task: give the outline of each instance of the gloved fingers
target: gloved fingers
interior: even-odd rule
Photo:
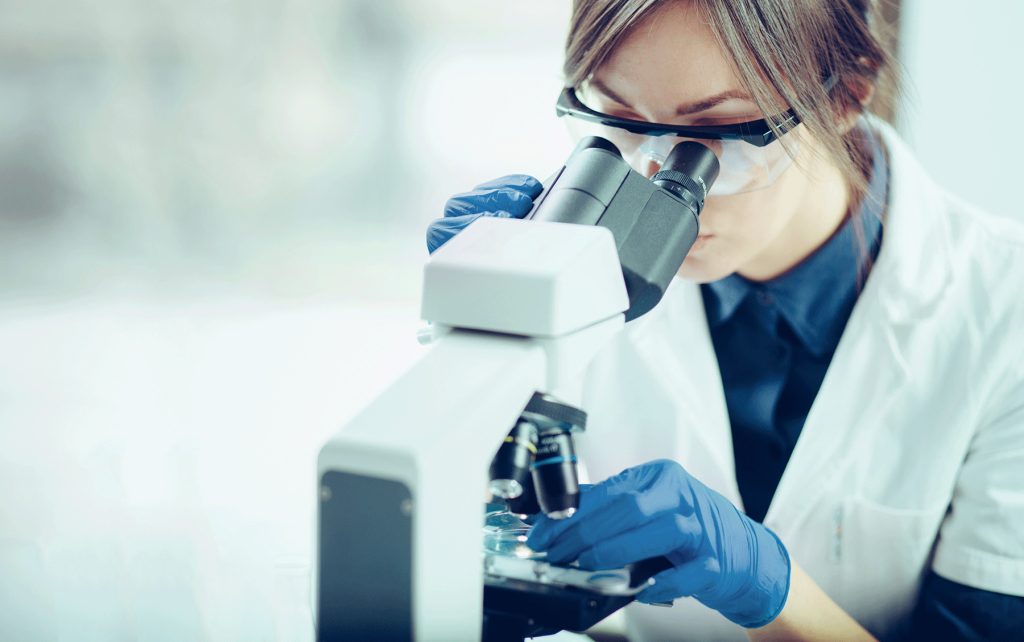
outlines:
[[[655,584],[638,593],[636,600],[649,603],[670,601],[680,597],[692,596],[706,591],[713,587],[718,580],[720,573],[717,561],[712,558],[703,557],[697,558],[671,569],[662,572],[654,576]]]
[[[530,533],[527,545],[535,550],[544,550],[555,539],[559,537],[579,520],[596,511],[601,509],[607,500],[604,489],[599,485],[580,484],[580,504],[578,510],[571,518],[560,520],[553,520],[541,514],[536,519]]]
[[[528,194],[516,189],[508,187],[498,187],[494,188],[478,189],[468,192],[454,195],[446,203],[444,210],[444,217],[448,217],[504,211],[516,218],[521,218],[529,212],[533,205],[533,198]]]
[[[671,569],[661,572],[653,577],[653,584],[636,595],[636,601],[649,604],[654,603],[668,603],[680,597],[688,597],[680,593],[677,594],[672,588],[670,579],[675,570]]]
[[[617,494],[621,492],[626,492],[647,489],[660,474],[664,459],[650,462],[627,468],[602,482],[608,489],[609,494]]]
[[[546,517],[542,511],[534,514],[529,515],[521,519],[526,523],[533,526],[542,521],[550,523],[546,528],[553,528],[556,524],[565,523],[565,520],[552,520]],[[579,484],[579,488],[581,495],[588,495],[594,488],[594,484]],[[585,503],[589,505],[595,503],[595,498],[590,498]]]
[[[694,481],[687,471],[676,461],[668,459],[659,459],[628,468],[605,481],[609,488],[609,494],[613,494],[621,490],[630,491],[645,491],[656,488],[679,488]]]
[[[459,232],[483,214],[467,214],[469,215],[438,219],[435,220],[428,226],[426,234],[426,240],[429,253],[433,253]]]
[[[480,184],[474,187],[474,190],[484,190],[496,188],[507,188],[519,191],[533,199],[543,191],[543,186],[538,179],[528,175],[520,174],[512,174],[493,179]]]
[[[435,251],[477,219],[485,214],[477,213],[436,219],[427,227],[426,240],[429,254]],[[512,214],[502,211],[495,211],[485,215],[500,218],[510,218]]]
[[[614,478],[614,482],[608,491],[610,495],[619,491],[618,486],[628,491],[633,490],[640,493],[639,509],[646,514],[653,514],[667,511],[688,516],[694,515],[700,510],[699,506],[707,494],[718,495],[689,474],[682,465],[673,460],[661,459],[628,469],[621,474],[621,479]]]
[[[631,530],[614,536],[598,540],[590,548],[579,553],[577,559],[581,567],[592,570],[601,570],[617,568],[655,556],[664,555],[673,551],[692,551],[697,549],[703,536],[703,530],[698,520],[678,514],[665,513]]]
[[[621,494],[631,494],[640,496],[639,504],[642,511],[648,514],[677,509],[682,504],[688,504],[688,496],[691,490],[690,485],[695,481],[676,461],[661,459],[625,469],[616,475],[600,483],[609,497]]]
[[[582,549],[574,550],[572,534],[573,529],[586,529],[587,536],[574,538],[583,544],[599,541],[629,530],[660,513],[681,513],[692,516],[693,511],[688,502],[680,502],[680,481],[686,482],[689,478],[679,465],[669,460],[661,460],[629,468],[595,486],[581,496],[580,509],[572,519],[539,528],[537,533],[531,535],[536,546],[553,547],[556,541],[562,539],[568,547],[564,554],[579,553]]]
[[[534,550],[546,550],[550,560],[556,563],[572,561],[596,542],[606,540],[631,530],[652,519],[660,513],[693,515],[693,507],[681,500],[680,490],[689,487],[690,477],[680,465],[670,460],[657,460],[638,466],[628,468],[582,493],[579,511],[571,519],[558,521],[540,520],[532,530],[527,545]]]
[[[639,508],[637,493],[624,493],[609,498],[600,508],[583,515],[578,513],[565,522],[569,523],[552,537],[543,538],[544,532],[539,537],[544,544],[534,542],[548,552],[548,559],[555,563],[568,562],[577,559],[580,553],[593,546],[596,542],[611,538],[633,529],[652,519],[653,515],[645,514]],[[528,546],[537,550],[528,540]]]

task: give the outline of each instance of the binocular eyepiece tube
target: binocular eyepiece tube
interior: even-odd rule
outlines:
[[[490,466],[490,490],[492,494],[507,501],[512,512],[520,514],[530,514],[542,511],[551,519],[562,519],[572,516],[579,506],[579,489],[577,463],[572,434],[585,429],[586,413],[579,409],[560,402],[550,396],[536,393],[526,407],[499,449]]]
[[[650,311],[662,298],[699,234],[699,217],[720,170],[718,158],[709,147],[693,141],[685,141],[675,145],[657,173],[649,179],[632,168],[612,142],[599,137],[588,137],[581,140],[556,177],[535,201],[534,207],[528,216],[530,220],[600,226],[609,230],[614,238],[629,299],[624,319],[628,322]]]
[[[671,151],[658,172],[651,177],[651,182],[671,193],[686,204],[697,216],[702,211],[708,192],[718,176],[720,168],[719,161],[713,152],[706,146],[692,141],[686,141],[676,145]]]

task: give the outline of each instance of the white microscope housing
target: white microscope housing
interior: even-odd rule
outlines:
[[[318,460],[319,499],[317,606],[319,640],[362,640],[471,641],[482,637],[485,570],[482,546],[482,506],[489,479],[488,467],[522,412],[535,416],[534,393],[547,395],[544,408],[568,406],[577,413],[573,426],[586,421],[571,393],[595,355],[626,323],[655,307],[697,237],[705,195],[719,173],[718,159],[709,148],[688,140],[675,146],[658,173],[649,179],[633,170],[612,143],[596,136],[583,139],[525,220],[481,217],[436,252],[424,269],[422,317],[433,324],[436,340],[432,350],[324,445]],[[488,584],[488,639],[519,640],[536,633],[537,613],[546,613],[541,632],[551,628],[586,629],[590,616],[618,609],[632,597],[615,596],[606,603],[568,588],[562,593],[542,583],[502,573],[503,585]],[[576,501],[575,460],[567,448],[530,465],[534,484],[557,465],[572,472],[547,516],[570,517]],[[630,589],[661,562],[650,559],[642,571],[629,576]],[[584,616],[568,622],[562,617],[582,602]],[[578,570],[547,565],[563,576]],[[505,609],[505,594],[513,595],[514,608]],[[553,495],[537,492],[541,505]],[[521,591],[514,582],[527,582]]]
[[[613,234],[605,227],[482,217],[437,251],[425,267],[421,316],[434,325],[434,345],[425,356],[345,426],[321,450],[318,461],[319,498],[317,604],[319,640],[480,640],[483,602],[482,509],[488,481],[488,463],[535,391],[560,396],[575,385],[596,353],[622,328],[629,301]]]

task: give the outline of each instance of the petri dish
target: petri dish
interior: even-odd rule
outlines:
[[[529,534],[530,526],[524,522],[516,515],[508,511],[495,511],[485,515],[483,530],[483,549],[485,553],[494,554],[525,559],[543,559],[547,553],[534,551],[525,545]]]

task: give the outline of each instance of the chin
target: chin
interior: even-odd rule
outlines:
[[[680,278],[702,284],[719,280],[735,272],[737,267],[710,256],[696,256],[692,253],[686,257],[677,274]]]

